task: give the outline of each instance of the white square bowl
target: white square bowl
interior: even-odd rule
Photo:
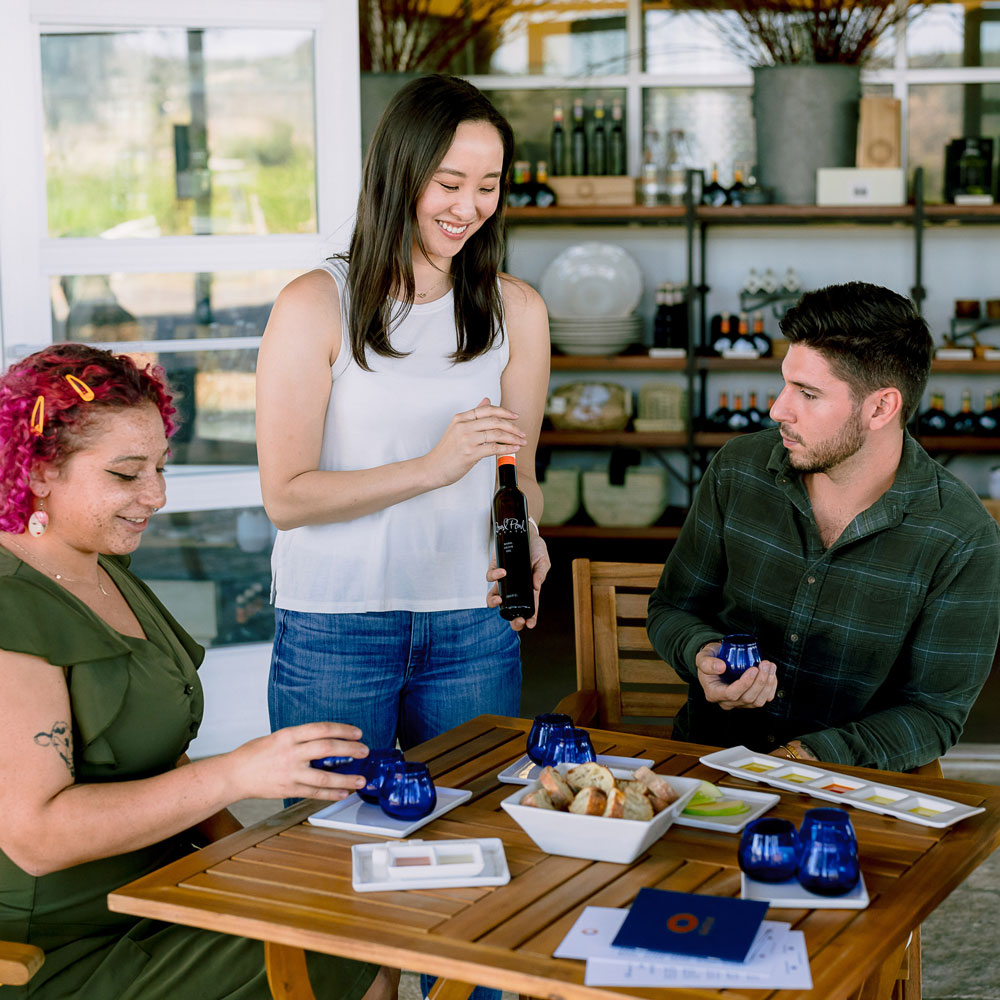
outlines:
[[[642,821],[584,815],[520,805],[521,798],[536,787],[535,783],[521,788],[503,800],[500,805],[542,850],[551,854],[624,864],[630,863],[663,835],[702,783],[697,779],[663,775],[679,794],[679,799],[648,821]],[[617,778],[632,779],[631,772],[611,769]],[[560,764],[557,769],[564,775],[573,765]]]

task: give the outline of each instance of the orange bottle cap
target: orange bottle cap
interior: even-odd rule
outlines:
[[[498,467],[502,465],[516,465],[516,460],[514,456],[510,455],[504,456],[497,456],[497,463]]]

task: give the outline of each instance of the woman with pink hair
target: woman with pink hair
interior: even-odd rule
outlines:
[[[149,518],[165,501],[163,468],[174,423],[171,396],[158,370],[140,369],[128,358],[75,343],[43,349],[10,368],[0,380],[0,936],[41,946],[47,959],[27,988],[4,988],[3,995],[84,1000],[270,997],[261,942],[115,914],[107,910],[107,892],[191,851],[193,845],[240,829],[226,806],[245,797],[311,797],[336,801],[364,780],[313,769],[309,760],[333,755],[363,757],[368,753],[355,726],[322,721],[277,731],[220,756],[191,762],[184,754],[201,721],[203,704],[197,670],[204,654],[143,583],[128,571],[129,554],[137,548]],[[393,973],[350,960],[314,955],[308,957],[316,996],[352,1000],[387,1000],[395,991]]]

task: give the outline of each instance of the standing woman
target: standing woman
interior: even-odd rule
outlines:
[[[547,387],[550,349],[544,303],[530,286],[498,270],[503,256],[503,212],[514,139],[509,125],[480,91],[460,79],[432,75],[409,83],[389,103],[370,144],[349,252],[294,280],[280,293],[265,332],[258,365],[257,439],[264,504],[279,532],[272,558],[276,629],[268,693],[272,728],[330,717],[333,709],[359,725],[370,747],[412,746],[480,713],[518,714],[520,691],[519,629],[536,620],[505,622],[496,610],[500,598],[487,585],[502,573],[490,567],[491,515],[496,456],[515,453],[519,480],[535,521],[543,508],[533,464]],[[546,547],[532,524],[530,542],[536,598],[550,564]]]

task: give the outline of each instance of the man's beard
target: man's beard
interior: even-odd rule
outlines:
[[[855,407],[836,436],[822,441],[802,454],[796,455],[789,450],[789,461],[793,468],[804,474],[826,473],[855,455],[867,439],[859,407]],[[801,441],[783,430],[782,433],[791,440]]]

